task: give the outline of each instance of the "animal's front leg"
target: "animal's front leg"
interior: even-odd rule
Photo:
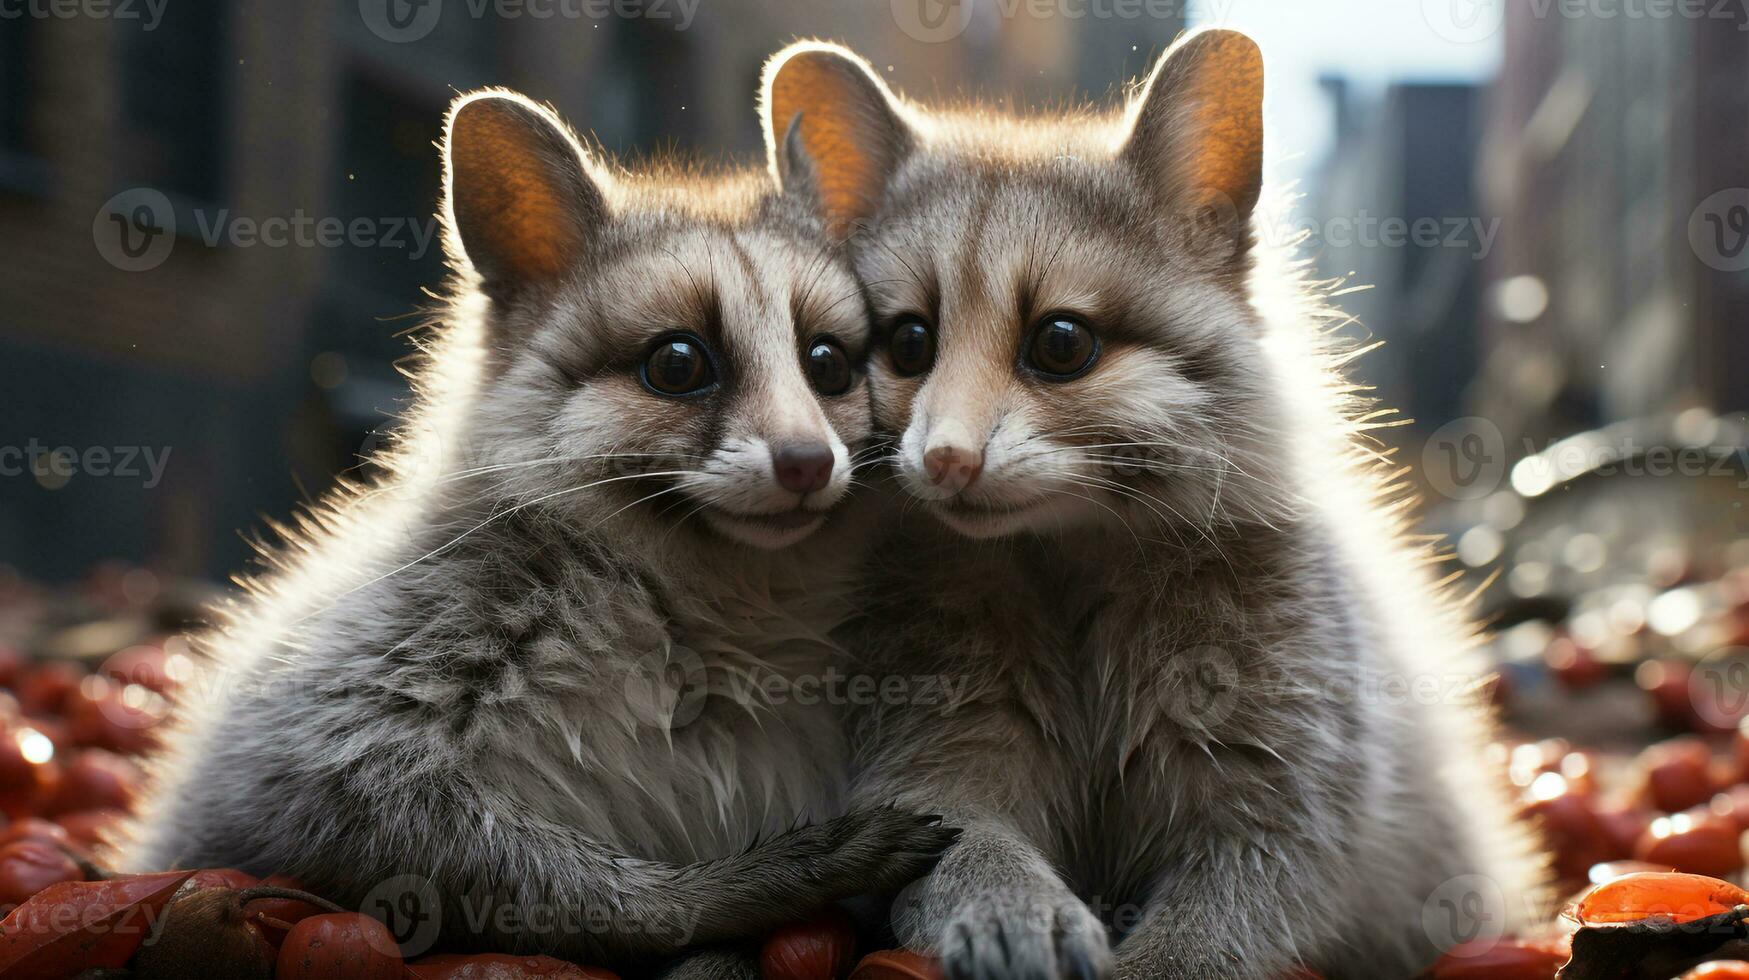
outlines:
[[[1243,845],[1233,843],[1208,851],[1200,860],[1173,871],[1146,904],[1140,924],[1117,946],[1116,980],[1280,980],[1297,964],[1297,950],[1281,910],[1282,897],[1273,890],[1289,876],[1283,874],[1265,875]]]
[[[1110,975],[1112,959],[1104,926],[1086,905],[1072,893],[1042,854],[1019,834],[993,821],[980,821],[969,827],[928,877],[900,899],[893,912],[900,937],[911,947],[937,953],[949,980],[1103,980]]]
[[[1279,980],[1302,964],[1322,966],[1327,952],[1349,935],[1352,918],[1373,910],[1352,908],[1356,887],[1367,875],[1388,876],[1388,868],[1362,868],[1375,858],[1356,835],[1358,789],[1333,777],[1309,778],[1308,767],[1291,753],[1282,755],[1246,747],[1211,746],[1210,751],[1182,752],[1173,759],[1171,791],[1179,794],[1173,818],[1151,835],[1160,842],[1140,920],[1117,947],[1117,980]],[[1374,976],[1408,976],[1414,971],[1383,971]],[[1358,765],[1343,778],[1355,778]]]

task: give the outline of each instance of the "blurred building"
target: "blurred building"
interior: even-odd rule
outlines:
[[[1480,89],[1468,84],[1394,83],[1377,96],[1380,105],[1357,108],[1354,88],[1334,76],[1323,84],[1335,104],[1336,140],[1331,154],[1316,176],[1312,197],[1312,240],[1307,244],[1322,277],[1343,277],[1366,288],[1342,297],[1342,308],[1357,321],[1349,331],[1362,339],[1384,340],[1384,345],[1366,356],[1365,373],[1381,402],[1429,430],[1462,413],[1466,385],[1476,369],[1481,343],[1477,326],[1483,264],[1500,222],[1477,208],[1474,171],[1480,133]]]
[[[1541,447],[1548,439],[1591,424],[1693,405],[1729,412],[1749,407],[1749,118],[1749,19],[1741,5],[1705,5],[1705,16],[1565,17],[1531,4],[1510,4],[1503,69],[1492,96],[1481,179],[1483,207],[1505,217],[1492,260],[1486,330],[1488,357],[1474,407],[1502,428],[1513,455],[1522,455],[1526,438]]]
[[[859,48],[904,91],[930,98],[979,93],[1017,106],[1084,87],[1099,96],[1147,64],[1184,26],[1171,4],[1142,4],[1135,14],[1065,16],[1054,6],[988,0],[812,3],[801,0],[623,0],[618,4],[368,0],[178,0],[124,16],[0,17],[0,238],[11,246],[0,268],[0,362],[6,365],[0,445],[39,450],[22,474],[0,475],[0,561],[49,578],[71,575],[107,555],[154,562],[171,571],[225,574],[249,556],[238,531],[284,515],[351,465],[406,395],[393,363],[409,351],[401,337],[444,272],[431,218],[440,187],[436,140],[444,107],[456,89],[504,84],[551,103],[616,154],[678,150],[707,158],[759,156],[754,94],[763,58],[794,36],[837,37]],[[82,462],[69,476],[40,454],[64,446]],[[143,462],[148,455],[164,462],[156,478]],[[97,448],[110,462],[87,466]]]

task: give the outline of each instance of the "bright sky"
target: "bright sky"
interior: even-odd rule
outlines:
[[[1327,150],[1333,124],[1327,99],[1318,88],[1318,76],[1328,73],[1343,75],[1361,88],[1360,96],[1375,95],[1390,81],[1483,81],[1497,70],[1501,49],[1500,17],[1506,0],[1191,0],[1192,24],[1229,27],[1247,32],[1263,47],[1268,73],[1266,103],[1267,146],[1298,150],[1275,154],[1269,167],[1272,180],[1293,180],[1318,161]]]

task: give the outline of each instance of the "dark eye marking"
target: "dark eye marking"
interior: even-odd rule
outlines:
[[[673,333],[657,339],[638,371],[640,379],[648,390],[665,397],[687,397],[705,394],[716,387],[717,377],[714,360],[703,340],[691,333]]]
[[[1024,352],[1027,365],[1041,378],[1055,382],[1069,381],[1084,375],[1097,360],[1100,349],[1099,339],[1089,327],[1078,318],[1065,314],[1047,314],[1034,328]]]
[[[925,373],[934,365],[937,345],[935,330],[920,316],[908,314],[897,319],[888,333],[884,345],[895,372],[902,376],[909,377]]]
[[[842,394],[850,388],[854,380],[854,371],[850,357],[835,338],[822,335],[807,343],[804,353],[804,366],[811,384],[819,395],[831,397]]]

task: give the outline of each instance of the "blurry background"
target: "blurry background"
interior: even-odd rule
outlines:
[[[1744,874],[1749,826],[1749,123],[1749,0],[783,0],[0,0],[0,763],[9,780],[0,797],[93,830],[129,797],[65,794],[123,766],[107,754],[145,751],[191,661],[185,632],[220,582],[249,563],[251,534],[361,465],[406,396],[401,336],[444,272],[436,235],[439,121],[454,91],[499,83],[548,101],[615,153],[758,159],[754,94],[762,59],[796,35],[846,40],[905,92],[931,99],[977,95],[1019,108],[1111,98],[1188,24],[1239,27],[1261,40],[1268,63],[1268,174],[1281,195],[1259,225],[1272,245],[1301,249],[1355,319],[1339,328],[1358,342],[1385,342],[1355,363],[1358,376],[1413,423],[1375,432],[1428,505],[1415,518],[1447,541],[1454,588],[1473,594],[1501,668],[1491,688],[1521,744],[1493,749],[1550,836],[1566,884],[1597,878],[1596,863],[1629,857],[1707,874]],[[1468,691],[1474,677],[1415,678],[1414,698]]]
[[[1383,432],[1434,502],[1434,525],[1464,538],[1463,558],[1481,572],[1503,571],[1499,604],[1547,599],[1563,572],[1617,567],[1600,530],[1552,517],[1563,536],[1518,554],[1520,525],[1573,476],[1522,464],[1560,438],[1629,419],[1644,434],[1728,457],[1749,389],[1749,21],[1739,0],[1341,0],[841,0],[0,0],[0,537],[0,561],[35,580],[64,582],[113,557],[162,575],[223,579],[249,558],[241,532],[286,515],[366,454],[404,396],[402,331],[444,271],[432,216],[440,174],[433,142],[453,91],[501,83],[548,101],[613,151],[750,159],[760,152],[753,100],[761,59],[793,36],[836,37],[864,52],[902,91],[931,98],[974,94],[1021,107],[1072,98],[1110,99],[1188,24],[1212,23],[1251,31],[1269,57],[1270,175],[1295,197],[1268,215],[1270,235],[1302,243],[1321,275],[1371,287],[1343,297],[1354,335],[1388,342],[1360,362],[1360,375],[1417,424]],[[1749,528],[1739,479],[1703,500],[1674,505],[1659,490],[1650,509],[1720,549]],[[1560,561],[1570,536],[1593,532],[1606,552],[1584,543],[1577,566]],[[1616,514],[1617,531],[1643,530],[1646,518]],[[1618,432],[1603,449],[1635,456]]]

